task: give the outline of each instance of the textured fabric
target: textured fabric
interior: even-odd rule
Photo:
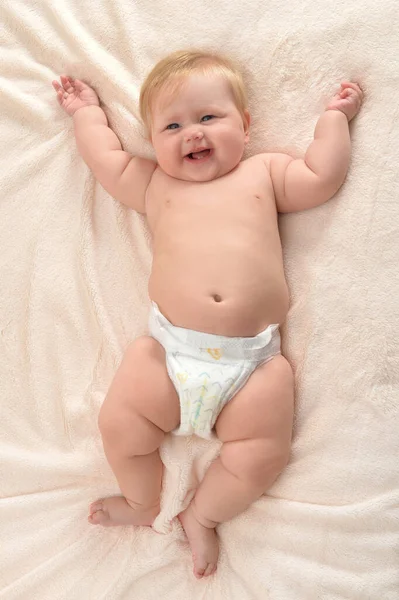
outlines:
[[[179,397],[181,409],[181,421],[179,427],[172,432],[176,435],[189,435],[194,434],[205,439],[213,439],[212,430],[218,416],[225,405],[245,384],[254,370],[280,352],[280,335],[276,324],[271,325],[254,337],[228,337],[205,333],[174,326],[160,311],[156,303],[152,302],[149,320],[149,332],[165,349],[168,373],[173,382]]]
[[[0,353],[0,533],[0,600],[399,600],[399,484],[399,330],[399,195],[398,156],[399,14],[397,0],[322,0],[257,0],[188,2],[184,0],[2,0],[0,10]],[[220,527],[221,553],[217,574],[206,582],[194,579],[190,551],[176,517],[220,449],[218,442],[169,435],[161,449],[165,470],[162,510],[153,530],[142,528],[99,528],[87,524],[88,504],[99,497],[120,492],[104,456],[97,425],[98,411],[129,341],[146,332],[149,303],[147,289],[152,247],[145,220],[112,200],[94,180],[76,151],[72,122],[59,107],[50,81],[62,72],[84,79],[98,90],[110,122],[128,151],[152,156],[137,119],[139,87],[149,69],[166,53],[189,45],[221,50],[241,61],[249,87],[252,138],[247,152],[284,151],[303,157],[321,111],[343,79],[358,80],[366,92],[363,109],[351,125],[353,145],[351,166],[346,182],[334,199],[317,209],[279,217],[291,301],[290,313],[281,331],[282,351],[294,367],[296,379],[296,412],[291,462],[271,490],[245,513]]]

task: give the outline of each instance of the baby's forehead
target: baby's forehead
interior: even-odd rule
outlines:
[[[211,75],[195,74],[188,76],[182,77],[167,81],[164,85],[158,92],[154,94],[151,109],[153,115],[167,112],[171,110],[199,104],[226,101],[232,97],[231,91],[228,83],[222,75]]]

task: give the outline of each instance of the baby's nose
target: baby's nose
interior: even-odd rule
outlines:
[[[186,135],[186,142],[190,142],[190,141],[198,139],[202,139],[204,136],[204,134],[200,131],[193,131],[193,132]]]

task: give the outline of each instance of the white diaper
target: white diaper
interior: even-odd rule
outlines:
[[[180,400],[181,410],[181,424],[173,433],[177,435],[188,435],[195,434],[206,439],[213,437],[211,432],[218,416],[224,406],[243,386],[256,368],[280,353],[280,337],[278,325],[270,325],[263,331],[253,337],[225,337],[177,327],[170,323],[159,310],[157,304],[153,302],[149,319],[149,334],[165,348],[168,374],[173,382]]]

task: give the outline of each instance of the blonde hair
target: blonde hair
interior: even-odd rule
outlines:
[[[181,50],[168,55],[156,64],[146,78],[141,88],[139,104],[140,114],[148,135],[151,129],[151,114],[154,101],[160,92],[167,91],[172,95],[176,93],[184,82],[185,78],[192,74],[215,75],[221,75],[226,79],[230,86],[236,106],[245,122],[244,112],[247,108],[248,100],[242,75],[239,69],[232,60],[214,53],[197,50]]]

